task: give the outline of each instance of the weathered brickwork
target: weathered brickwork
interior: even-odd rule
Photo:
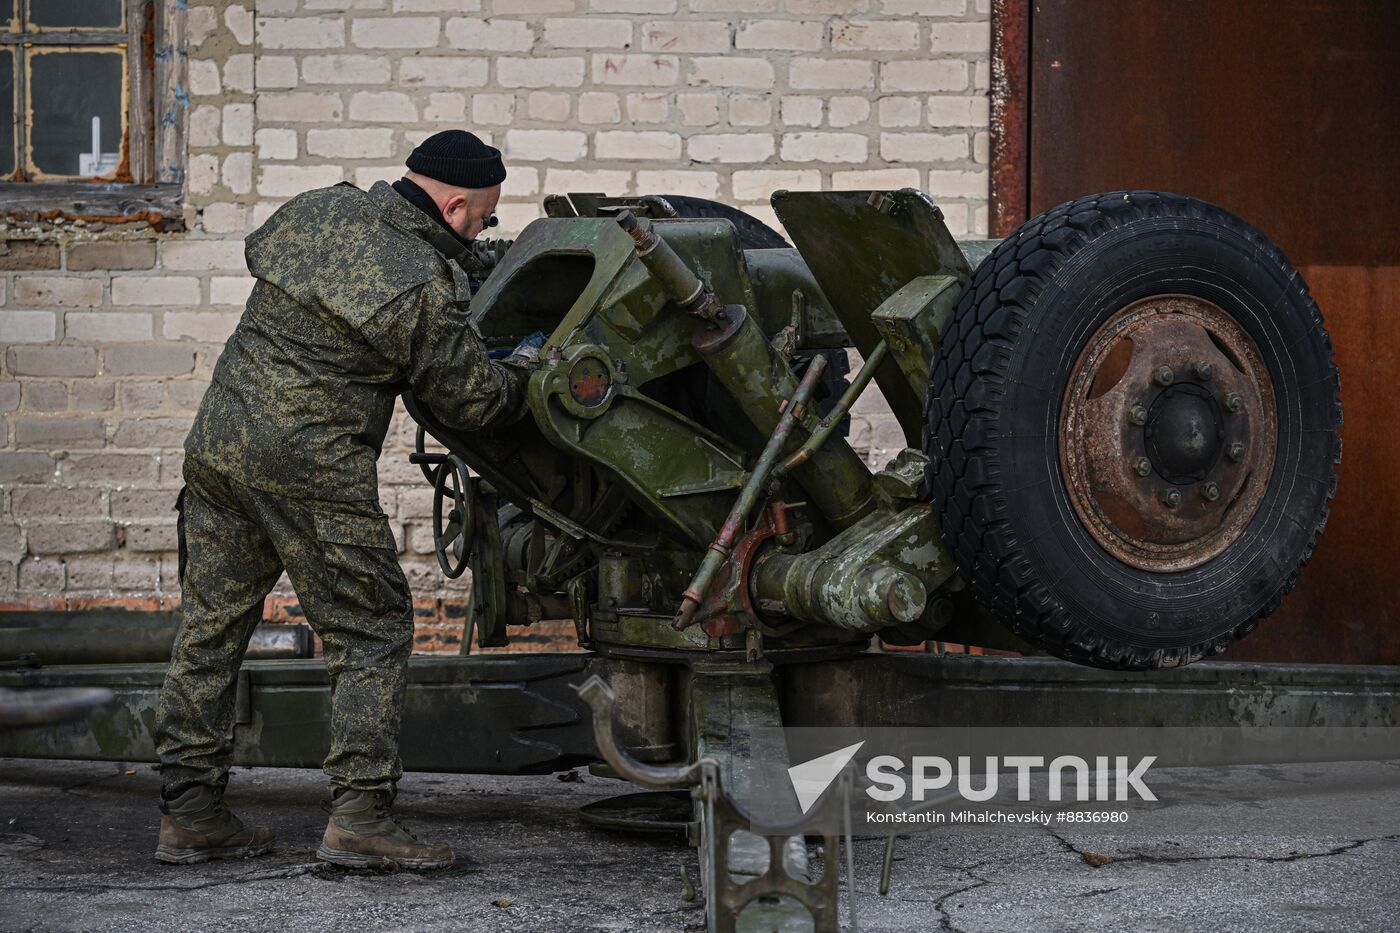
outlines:
[[[0,605],[170,605],[177,594],[172,503],[180,482],[180,444],[251,284],[243,264],[242,239],[288,197],[313,186],[397,178],[409,149],[438,128],[468,126],[504,150],[510,172],[499,212],[506,237],[540,215],[542,194],[573,190],[686,194],[725,200],[776,224],[766,199],[774,188],[922,187],[940,203],[955,234],[981,234],[987,226],[989,0],[190,0],[188,11],[188,148],[183,232],[159,232],[147,224],[5,224],[0,241]],[[419,605],[419,649],[452,647],[467,583],[444,581],[431,557],[430,493],[406,458],[413,430],[401,412],[381,463],[382,492]],[[852,440],[878,462],[903,443],[879,401],[858,409]],[[269,609],[276,618],[297,614],[295,603],[284,598]]]

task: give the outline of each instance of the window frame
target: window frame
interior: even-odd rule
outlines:
[[[86,45],[110,47],[124,42],[128,93],[125,123],[127,171],[115,180],[57,179],[0,181],[0,216],[61,216],[67,219],[98,219],[110,222],[139,219],[157,222],[179,217],[185,177],[185,130],[188,95],[186,89],[187,62],[183,5],[173,0],[123,0],[125,28],[77,30],[59,26],[16,32],[18,21],[11,21],[12,12],[22,14],[26,0],[19,0],[19,6],[0,11],[0,43],[20,57],[28,46],[82,47]],[[21,178],[28,173],[28,151],[16,132],[16,169]],[[16,88],[16,122],[24,120],[27,94],[21,86]],[[11,67],[25,69],[22,58]],[[0,5],[9,6],[11,0],[0,0]]]

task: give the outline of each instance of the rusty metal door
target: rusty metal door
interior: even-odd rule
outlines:
[[[1004,223],[1089,192],[1127,188],[1179,191],[1218,203],[1248,219],[1278,242],[1303,273],[1324,313],[1342,374],[1345,446],[1339,488],[1325,536],[1295,590],[1263,630],[1226,656],[1233,659],[1400,664],[1400,546],[1394,538],[1400,519],[1400,277],[1400,12],[1395,0],[1119,0],[1113,4],[1055,0],[1006,0],[997,7],[997,53],[1013,85],[1024,82],[1029,105],[1012,100],[994,173],[1003,186],[998,211]]]

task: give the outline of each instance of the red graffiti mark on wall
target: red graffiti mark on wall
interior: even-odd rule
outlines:
[[[663,50],[673,48],[679,40],[679,36],[660,29],[653,29],[648,32],[648,37],[651,42]]]

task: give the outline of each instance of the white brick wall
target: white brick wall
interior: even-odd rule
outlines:
[[[0,603],[50,604],[60,598],[160,598],[179,591],[174,571],[172,499],[180,484],[180,446],[216,358],[252,285],[242,261],[242,238],[287,198],[312,186],[396,178],[412,146],[437,129],[466,126],[504,149],[510,172],[499,212],[506,237],[540,215],[543,194],[584,189],[620,194],[675,193],[718,198],[777,223],[766,201],[774,188],[922,187],[940,203],[956,235],[987,229],[988,0],[188,0],[189,89],[186,233],[161,233],[144,224],[14,227],[0,246]],[[444,582],[428,552],[429,494],[405,458],[413,430],[400,412],[381,463],[384,499],[417,596],[461,595],[463,585]],[[852,439],[876,461],[894,452],[898,431],[877,398],[858,410]]]

